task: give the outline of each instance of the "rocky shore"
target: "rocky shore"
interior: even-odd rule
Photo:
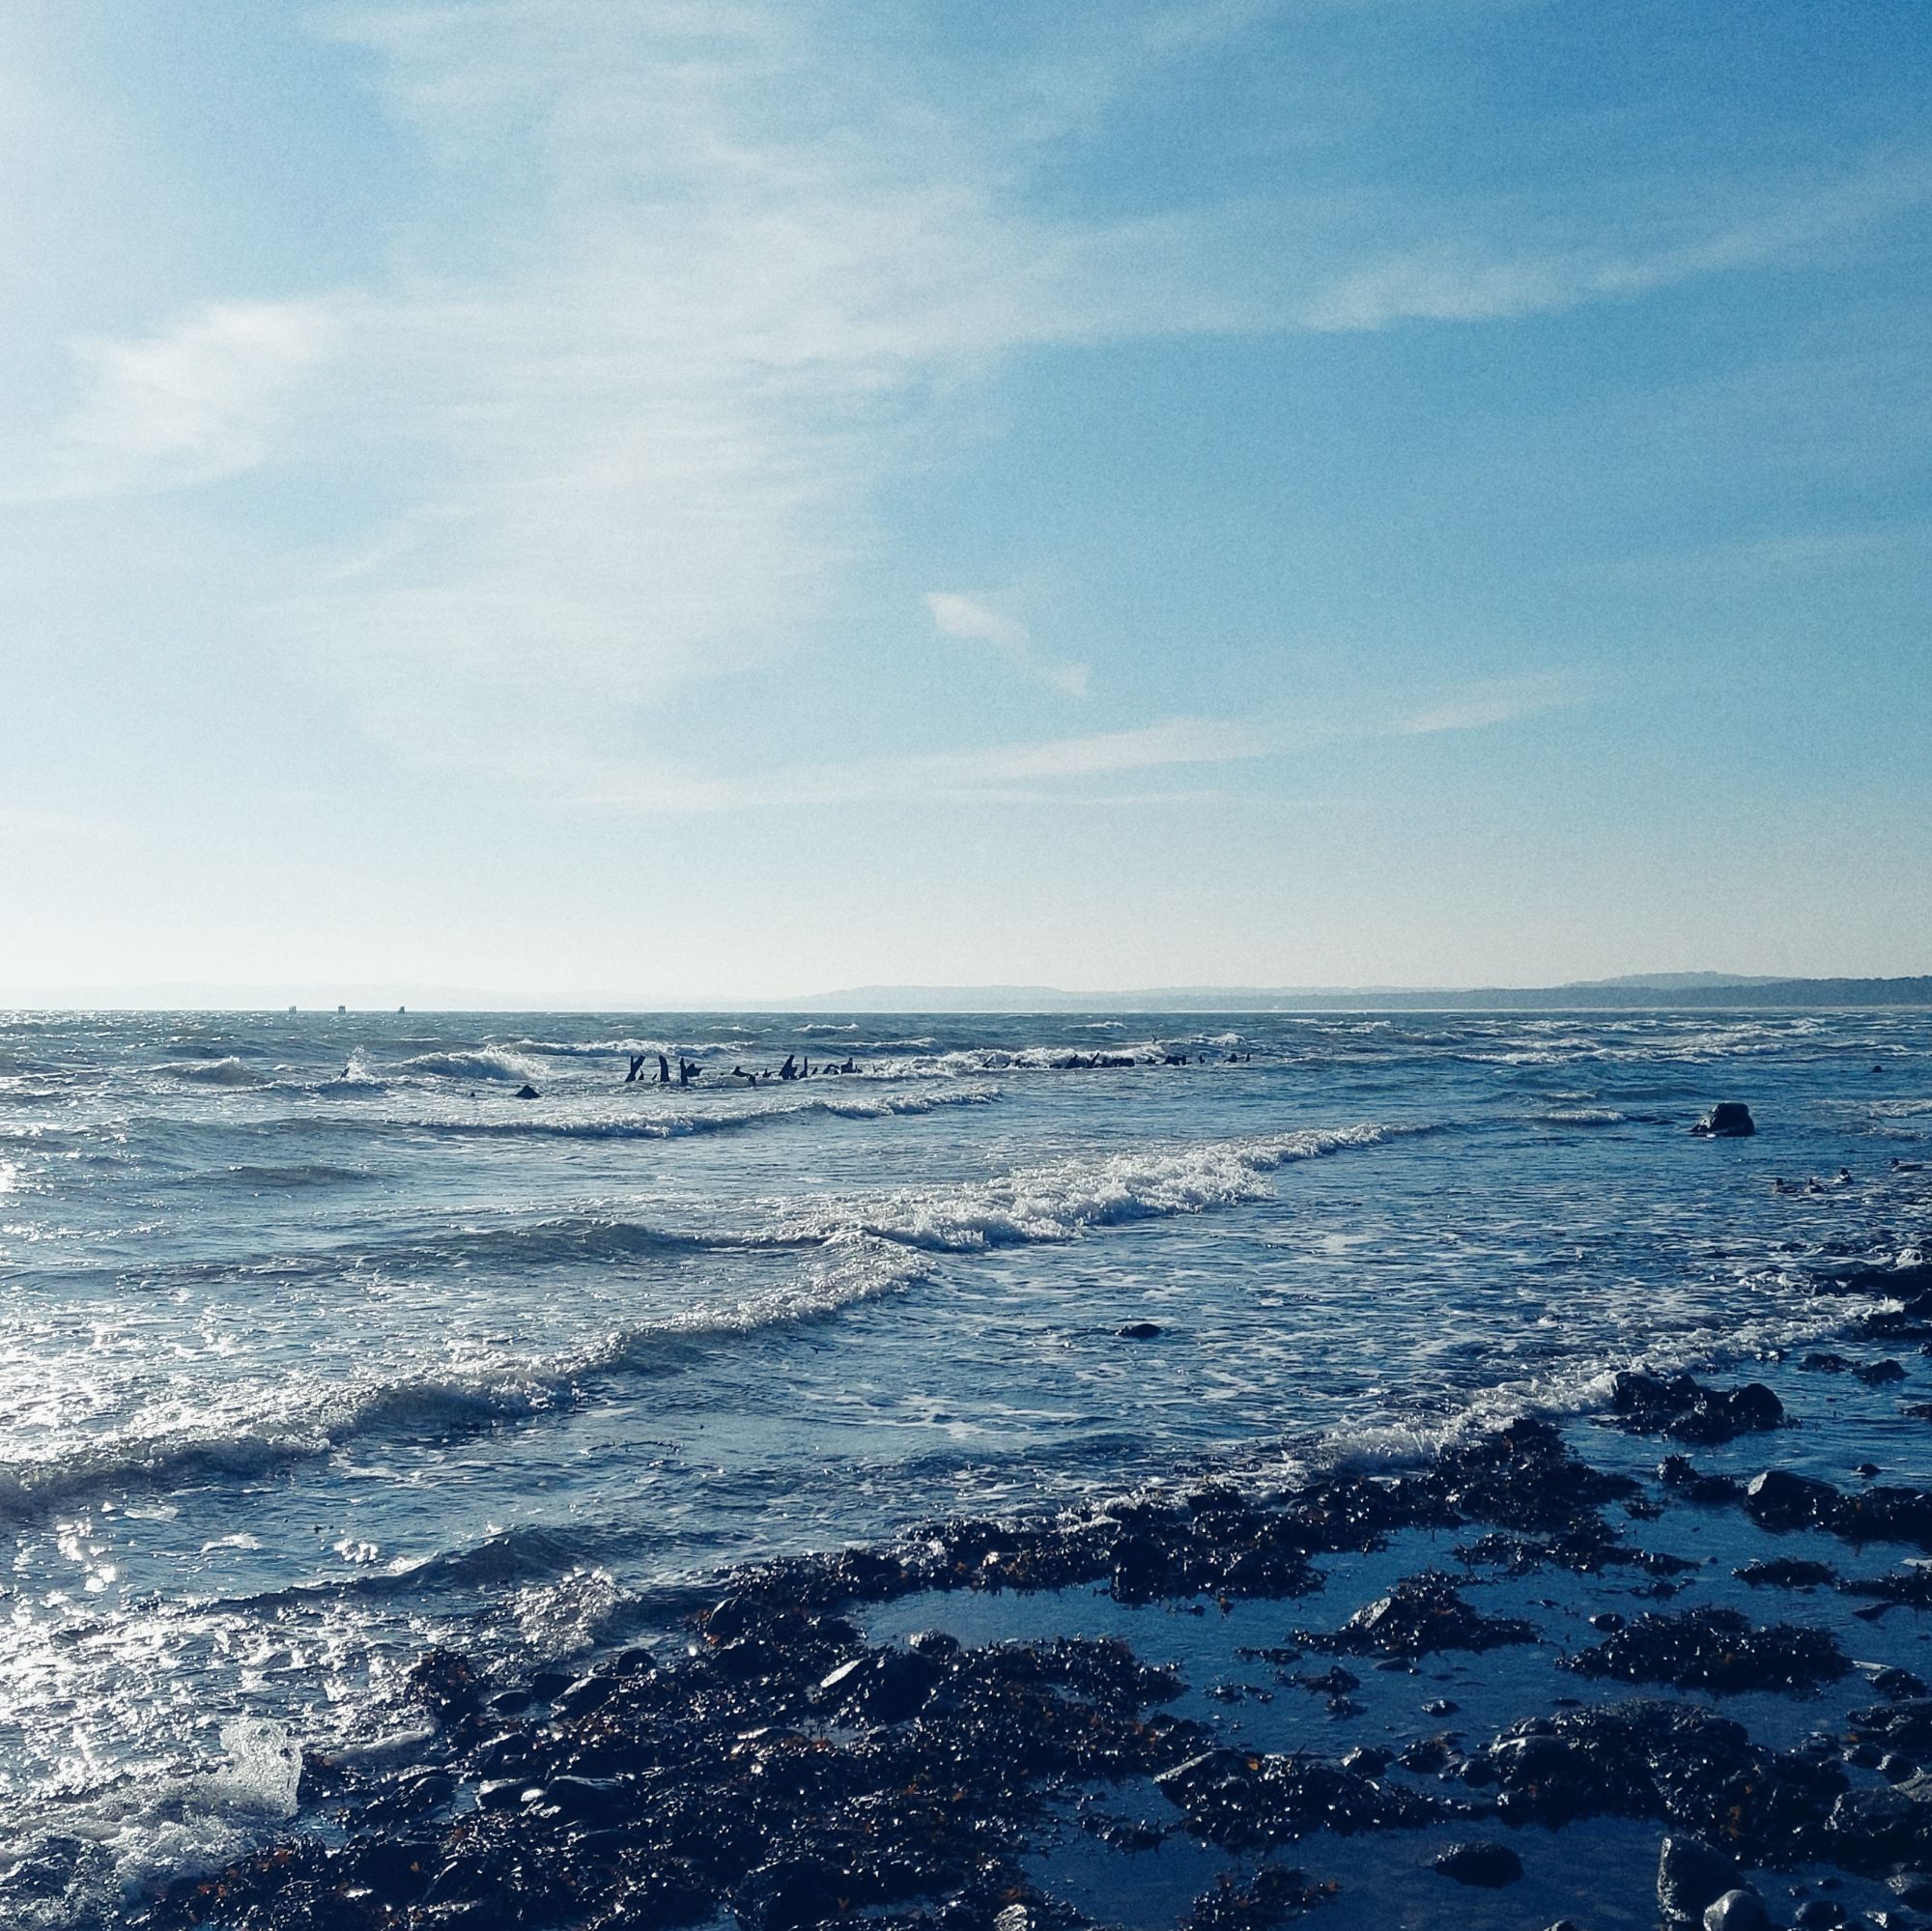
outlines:
[[[424,1656],[408,1682],[417,1732],[379,1754],[304,1759],[300,1812],[284,1836],[220,1872],[182,1878],[134,1914],[147,1928],[740,1925],[769,1931],[857,1921],[916,1931],[1057,1931],[1087,1923],[1263,1928],[1317,1912],[1324,1924],[1619,1927],[1673,1921],[1727,1926],[1932,1925],[1932,1486],[1931,1268],[1846,1273],[1827,1289],[1889,1298],[1828,1351],[1768,1363],[1745,1381],[1622,1376],[1604,1414],[1560,1425],[1531,1416],[1404,1469],[1344,1468],[1290,1488],[1216,1478],[1036,1521],[940,1520],[894,1545],[746,1569],[684,1628],[566,1672],[498,1682],[449,1650]]]

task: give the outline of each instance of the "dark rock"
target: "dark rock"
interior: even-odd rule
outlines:
[[[1855,1367],[1852,1371],[1858,1379],[1869,1385],[1885,1385],[1905,1379],[1906,1372],[1902,1364],[1894,1359],[1883,1359]]]
[[[1745,1495],[1745,1485],[1733,1477],[1704,1473],[1695,1469],[1688,1458],[1680,1454],[1667,1457],[1660,1463],[1657,1472],[1661,1482],[1685,1499],[1701,1506],[1726,1506],[1738,1501]]]
[[[1734,1859],[1695,1836],[1667,1835],[1661,1845],[1656,1887],[1659,1906],[1665,1919],[1681,1922],[1700,1920],[1706,1909],[1738,1885],[1740,1870]]]
[[[1888,1888],[1902,1904],[1916,1910],[1932,1911],[1932,1875],[1920,1870],[1913,1869],[1895,1873],[1887,1880]]]
[[[1747,1107],[1741,1102],[1721,1102],[1715,1105],[1690,1129],[1693,1134],[1715,1137],[1742,1137],[1753,1134],[1756,1128]]]
[[[1829,1351],[1812,1351],[1805,1354],[1799,1365],[1805,1371],[1826,1373],[1843,1373],[1851,1367],[1850,1361],[1843,1355]]]
[[[1293,1919],[1330,1897],[1338,1887],[1314,1885],[1305,1872],[1264,1863],[1245,1885],[1229,1873],[1221,1873],[1213,1888],[1197,1900],[1179,1931],[1264,1931]]]
[[[842,1715],[859,1717],[869,1722],[890,1724],[907,1720],[920,1711],[945,1674],[945,1664],[927,1653],[910,1650],[884,1649],[854,1659],[831,1672],[818,1686],[819,1695]]]
[[[1769,1469],[1750,1479],[1745,1490],[1745,1510],[1761,1528],[1785,1529],[1816,1525],[1829,1526],[1836,1520],[1842,1497],[1830,1484],[1781,1469]]]
[[[1784,1410],[1776,1394],[1762,1383],[1751,1382],[1726,1392],[1711,1388],[1685,1374],[1666,1378],[1629,1371],[1614,1377],[1611,1407],[1624,1427],[1634,1432],[1664,1433],[1698,1443],[1720,1443],[1744,1433],[1773,1430],[1784,1424]]]
[[[1932,1492],[1886,1484],[1870,1488],[1856,1494],[1843,1496],[1831,1525],[1835,1533],[1851,1542],[1877,1541],[1908,1542],[1932,1548]]]
[[[1897,1785],[1848,1790],[1837,1799],[1828,1820],[1829,1844],[1833,1860],[1852,1868],[1869,1870],[1925,1856],[1932,1848],[1932,1790],[1924,1788],[1932,1779],[1913,1779]]]
[[[1117,1338],[1131,1340],[1149,1340],[1159,1338],[1164,1331],[1159,1324],[1150,1320],[1142,1320],[1128,1323],[1116,1330]]]
[[[772,1860],[749,1873],[731,1900],[739,1921],[751,1931],[792,1931],[844,1915],[847,1909],[840,1873],[822,1860],[809,1856],[789,1856]]]
[[[459,1719],[473,1711],[481,1701],[483,1683],[468,1660],[452,1650],[440,1648],[430,1651],[412,1668],[404,1682],[407,1694],[440,1722]]]
[[[1442,1807],[1425,1795],[1382,1784],[1332,1762],[1300,1753],[1258,1755],[1216,1747],[1157,1775],[1155,1781],[1165,1796],[1184,1812],[1187,1832],[1238,1853],[1291,1840],[1324,1827],[1341,1834],[1374,1828],[1413,1828],[1434,1820]]]
[[[532,1100],[540,1098],[541,1094],[535,1087],[526,1083],[518,1090],[514,1096],[521,1100]]]
[[[1503,1845],[1488,1841],[1454,1844],[1434,1860],[1434,1869],[1463,1885],[1492,1888],[1501,1888],[1521,1879],[1523,1868],[1518,1853]]]
[[[1909,1670],[1896,1666],[1886,1666],[1879,1669],[1870,1676],[1871,1687],[1881,1694],[1895,1700],[1925,1697],[1927,1687],[1923,1680]]]
[[[1601,1815],[1655,1817],[1690,1832],[1720,1816],[1736,1843],[1784,1855],[1793,1842],[1818,1833],[1846,1778],[1836,1764],[1769,1751],[1751,1743],[1741,1724],[1686,1703],[1632,1702],[1569,1711],[1518,1725],[1495,1740],[1486,1754],[1497,1774],[1497,1809],[1505,1822],[1557,1828],[1580,1818]]]
[[[1775,1558],[1768,1560],[1754,1560],[1733,1571],[1736,1576],[1752,1587],[1771,1586],[1786,1588],[1807,1588],[1828,1585],[1836,1579],[1834,1571],[1827,1564],[1796,1558]]]
[[[1601,1644],[1565,1661],[1567,1665],[1583,1674],[1728,1692],[1772,1690],[1804,1694],[1849,1672],[1850,1661],[1829,1631],[1780,1624],[1755,1628],[1738,1611],[1709,1605],[1673,1615],[1646,1614]]]
[[[1800,1931],[1833,1931],[1846,1920],[1844,1907],[1832,1898],[1810,1898],[1800,1904],[1793,1915],[1793,1921]]]
[[[1763,1900],[1756,1891],[1747,1888],[1730,1889],[1705,1908],[1702,1920],[1706,1931],[1772,1931],[1772,1920]]]
[[[1415,1656],[1444,1650],[1478,1651],[1535,1640],[1535,1629],[1522,1620],[1485,1618],[1463,1601],[1450,1578],[1432,1571],[1398,1582],[1388,1595],[1359,1609],[1333,1635],[1312,1635],[1297,1631],[1295,1639],[1312,1647],[1354,1653],[1379,1652],[1399,1656]]]

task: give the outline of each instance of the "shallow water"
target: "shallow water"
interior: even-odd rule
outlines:
[[[1399,1454],[1524,1404],[1587,1407],[1618,1366],[1733,1359],[1830,1332],[1846,1311],[1809,1289],[1832,1254],[1912,1252],[1931,1221],[1932,1015],[1627,1015],[800,1020],[737,1016],[19,1016],[0,1021],[0,1505],[15,1546],[0,1659],[0,1855],[54,1831],[97,1839],[116,1884],[226,1852],[287,1807],[289,1745],[373,1735],[397,1719],[384,1692],[398,1668],[438,1636],[508,1659],[569,1654],[665,1620],[719,1567],[750,1555],[878,1538],[937,1511],[1018,1508],[1226,1461],[1292,1465],[1341,1454]],[[665,1049],[705,1068],[690,1090],[624,1084],[628,1055]],[[1704,1143],[1685,1130],[1712,1101],[1747,1100],[1759,1136]],[[791,1052],[856,1070],[750,1088],[729,1068],[776,1067]],[[1096,1052],[1190,1063],[1078,1070],[1053,1063]]]

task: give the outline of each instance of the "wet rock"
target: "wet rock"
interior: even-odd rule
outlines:
[[[1800,1931],[1833,1931],[1845,1921],[1846,1913],[1842,1905],[1831,1898],[1809,1898],[1799,1905],[1793,1915],[1793,1921]]]
[[[1332,1896],[1337,1886],[1313,1884],[1305,1872],[1266,1863],[1245,1884],[1228,1872],[1220,1875],[1213,1888],[1198,1899],[1181,1926],[1181,1931],[1264,1931],[1291,1920]]]
[[[1566,1665],[1585,1675],[1729,1692],[1771,1690],[1804,1694],[1848,1673],[1852,1664],[1828,1631],[1783,1624],[1754,1627],[1738,1611],[1709,1605],[1673,1615],[1645,1614],[1597,1646],[1566,1660]]]
[[[1928,1691],[1925,1682],[1912,1671],[1896,1666],[1885,1666],[1871,1673],[1869,1680],[1872,1688],[1883,1695],[1899,1701],[1924,1697]]]
[[[1906,1373],[1902,1364],[1893,1358],[1881,1360],[1857,1366],[1852,1371],[1858,1379],[1869,1385],[1885,1385],[1903,1380]]]
[[[1745,1485],[1733,1477],[1699,1472],[1685,1455],[1671,1455],[1659,1463],[1657,1473],[1661,1482],[1683,1498],[1700,1506],[1726,1506],[1741,1500],[1745,1494]]]
[[[1827,1483],[1781,1469],[1767,1469],[1754,1477],[1746,1485],[1744,1505],[1747,1512],[1761,1528],[1783,1529],[1832,1524],[1836,1519],[1842,1499],[1838,1491]]]
[[[1446,1449],[1439,1455],[1428,1485],[1456,1515],[1520,1530],[1576,1532],[1597,1507],[1641,1493],[1636,1482],[1594,1468],[1571,1455],[1558,1430],[1548,1421],[1532,1417],[1517,1421],[1493,1435]]]
[[[792,1931],[844,1915],[847,1908],[840,1872],[820,1859],[803,1855],[774,1859],[750,1872],[733,1896],[732,1905],[740,1923],[750,1931]]]
[[[518,1090],[514,1096],[521,1100],[533,1100],[541,1097],[540,1092],[531,1085],[526,1083]]]
[[[1768,1560],[1754,1560],[1733,1571],[1734,1576],[1752,1587],[1809,1588],[1828,1585],[1836,1580],[1835,1572],[1827,1564],[1796,1558],[1775,1558]]]
[[[1665,1837],[1661,1845],[1656,1887],[1659,1907],[1666,1921],[1692,1922],[1701,1919],[1705,1911],[1736,1887],[1741,1873],[1735,1860],[1698,1837],[1673,1834]]]
[[[1459,1883],[1472,1887],[1498,1888],[1520,1880],[1524,1873],[1520,1860],[1516,1852],[1501,1844],[1486,1841],[1455,1844],[1435,1858],[1433,1868]]]
[[[1892,1704],[1871,1706],[1853,1712],[1848,1719],[1849,1733],[1856,1740],[1906,1750],[1932,1750],[1932,1699],[1919,1698]]]
[[[923,1706],[947,1672],[942,1661],[921,1651],[889,1649],[876,1651],[839,1665],[818,1685],[818,1694],[841,1714],[875,1723],[897,1723],[912,1718]]]
[[[1828,1819],[1829,1843],[1833,1860],[1851,1868],[1871,1870],[1925,1856],[1932,1847],[1932,1778],[1918,1777],[1891,1786],[1849,1790],[1838,1798]]]
[[[1434,1571],[1399,1581],[1389,1594],[1358,1610],[1333,1635],[1312,1635],[1297,1631],[1295,1639],[1312,1647],[1356,1654],[1375,1653],[1409,1657],[1446,1650],[1478,1651],[1535,1640],[1534,1627],[1519,1619],[1484,1617],[1463,1601],[1451,1579]]]
[[[1849,1542],[1879,1541],[1907,1542],[1932,1548],[1932,1492],[1884,1484],[1842,1498],[1832,1525],[1834,1532]]]
[[[1632,1702],[1564,1712],[1551,1718],[1532,1718],[1498,1736],[1486,1754],[1496,1772],[1497,1811],[1509,1825],[1534,1823],[1551,1828],[1595,1815],[1654,1817],[1693,1832],[1721,1816],[1737,1844],[1786,1855],[1794,1842],[1815,1839],[1846,1779],[1836,1761],[1819,1762],[1796,1753],[1775,1753],[1751,1743],[1743,1726],[1702,1708],[1677,1703]]]
[[[1216,1747],[1161,1774],[1154,1780],[1164,1795],[1184,1813],[1187,1832],[1238,1853],[1291,1840],[1324,1827],[1341,1834],[1377,1828],[1412,1828],[1435,1820],[1443,1806],[1422,1794],[1386,1785],[1322,1758],[1302,1754],[1257,1754]]]
[[[423,1656],[405,1678],[405,1693],[439,1721],[447,1722],[467,1717],[482,1700],[483,1682],[468,1660],[452,1650],[438,1648]]]
[[[1740,1434],[1776,1429],[1784,1424],[1784,1410],[1776,1394],[1762,1383],[1750,1382],[1726,1392],[1709,1387],[1686,1374],[1665,1378],[1629,1371],[1616,1376],[1612,1393],[1612,1409],[1623,1427],[1634,1432],[1669,1434],[1681,1439],[1709,1444],[1728,1441]]]
[[[1800,1365],[1804,1371],[1834,1374],[1846,1372],[1853,1364],[1844,1356],[1833,1351],[1810,1351],[1801,1359]]]
[[[1125,1324],[1116,1330],[1117,1338],[1139,1341],[1152,1340],[1160,1337],[1164,1331],[1159,1324],[1150,1320],[1142,1320]]]
[[[1690,1129],[1693,1134],[1711,1137],[1745,1137],[1755,1133],[1756,1127],[1747,1105],[1740,1102],[1721,1102],[1715,1105]]]
[[[1747,1888],[1737,1888],[1727,1891],[1706,1907],[1702,1918],[1705,1931],[1772,1931],[1772,1920],[1762,1898],[1753,1890]]]
[[[1932,1874],[1914,1869],[1895,1873],[1887,1880],[1888,1888],[1900,1903],[1915,1910],[1932,1911]]]

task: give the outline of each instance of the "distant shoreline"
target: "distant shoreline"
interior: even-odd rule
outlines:
[[[440,986],[382,985],[219,986],[181,983],[134,987],[87,987],[58,995],[43,987],[0,994],[0,1011],[43,1012],[138,1011],[334,1015],[474,1013],[478,1015],[704,1013],[975,1016],[1068,1014],[1377,1013],[1839,1010],[1932,1008],[1932,975],[1882,978],[1796,978],[1688,974],[1644,976],[1538,987],[1416,988],[1385,987],[1310,989],[1194,986],[1095,992],[1029,985],[870,985],[780,999],[651,998],[631,994],[543,1001],[505,991]]]

